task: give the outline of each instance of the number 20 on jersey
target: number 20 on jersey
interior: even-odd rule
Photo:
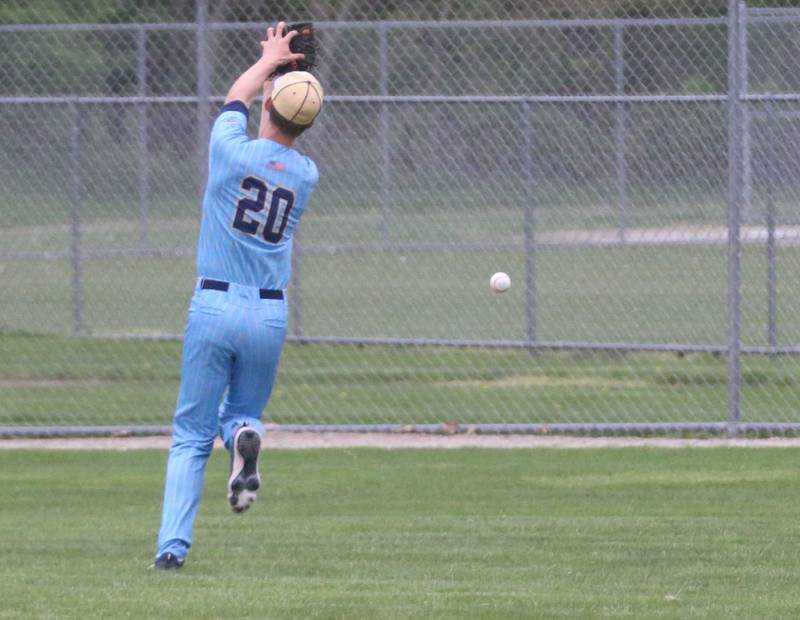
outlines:
[[[237,204],[233,227],[247,234],[254,236],[258,234],[261,222],[248,216],[248,212],[257,213],[264,210],[268,190],[266,182],[253,176],[248,176],[241,181],[241,188],[252,196],[255,192],[255,198],[249,197],[242,197]],[[288,220],[290,212],[294,205],[294,193],[282,187],[277,187],[273,189],[268,212],[261,233],[262,238],[269,243],[276,244],[281,242]],[[280,215],[280,222],[275,225]]]

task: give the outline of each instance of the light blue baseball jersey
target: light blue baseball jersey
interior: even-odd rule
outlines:
[[[197,266],[199,276],[266,289],[286,289],[290,278],[293,235],[310,196],[319,179],[317,167],[312,160],[293,149],[266,139],[249,139],[247,135],[247,108],[242,102],[236,101],[224,106],[212,129],[209,153],[209,178],[203,202],[202,221],[198,245]]]
[[[213,128],[210,142],[209,179],[204,199],[197,263],[200,278],[227,282],[227,287],[205,288],[199,280],[191,302],[184,339],[180,389],[173,422],[173,441],[168,461],[157,556],[168,553],[185,558],[192,543],[193,527],[203,490],[204,470],[218,432],[230,450],[234,432],[245,423],[263,435],[262,414],[272,392],[287,327],[287,300],[282,296],[262,296],[260,289],[286,289],[290,277],[293,234],[319,176],[314,162],[296,151],[269,140],[250,140],[247,136],[247,109],[241,101],[225,105]]]

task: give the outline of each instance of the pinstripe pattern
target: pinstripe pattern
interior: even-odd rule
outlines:
[[[190,305],[184,338],[180,389],[173,424],[173,442],[169,453],[157,555],[169,552],[184,558],[192,542],[192,531],[203,489],[204,470],[218,432],[229,449],[236,429],[246,422],[263,435],[264,429],[260,419],[273,387],[286,331],[288,313],[286,300],[260,299],[259,288],[285,289],[290,279],[292,236],[318,178],[314,163],[293,150],[266,140],[248,141],[246,134],[247,117],[239,111],[222,111],[212,131],[210,151],[210,174],[203,205],[203,219],[198,247],[198,282]],[[267,243],[260,234],[250,235],[233,227],[237,203],[242,197],[255,198],[242,189],[242,179],[250,174],[265,181],[270,190],[280,185],[296,196],[280,243]],[[231,282],[227,292],[199,288],[203,277]],[[248,212],[248,218],[259,222],[259,233],[265,224],[268,208],[260,212]]]
[[[311,160],[292,149],[268,140],[248,140],[246,133],[247,120],[245,115],[236,111],[225,111],[218,118],[212,130],[209,163],[210,174],[204,202],[197,261],[198,274],[210,278],[270,289],[285,289],[288,285],[291,269],[291,254],[293,234],[318,179],[317,168]],[[259,222],[259,232],[254,235],[245,234],[233,227],[237,204],[242,197],[255,198],[255,192],[242,190],[242,181],[250,175],[267,183],[266,208],[259,212],[248,212],[247,219]],[[273,191],[277,187],[285,188],[294,194],[294,205],[289,214],[282,240],[276,244],[264,242],[262,235]],[[282,209],[273,226],[274,230],[284,214]]]

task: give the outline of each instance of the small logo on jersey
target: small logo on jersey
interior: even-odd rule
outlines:
[[[277,161],[272,160],[274,161],[269,161],[267,165],[269,169],[279,172],[282,172],[286,170],[286,166],[282,163]]]

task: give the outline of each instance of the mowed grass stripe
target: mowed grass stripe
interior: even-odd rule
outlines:
[[[291,327],[305,335],[377,338],[426,338],[466,340],[525,340],[528,334],[525,254],[521,245],[518,251],[445,250],[433,252],[346,252],[315,256],[299,253],[296,275],[301,285],[290,293],[290,302],[299,309],[300,323]],[[647,343],[725,345],[727,280],[725,246],[712,246],[658,246],[541,248],[535,255],[536,337],[543,341]],[[108,257],[84,260],[81,271],[81,327],[84,333],[99,336],[181,334],[196,275],[194,257]],[[71,265],[68,256],[62,260],[0,263],[6,292],[0,300],[0,330],[70,334],[75,328]],[[743,251],[743,336],[745,345],[767,346],[767,273],[765,248],[747,245]],[[792,274],[800,259],[799,247],[780,247],[777,260],[777,343],[786,347],[800,340],[800,327],[792,318],[793,308],[800,305],[800,288]],[[503,295],[492,295],[487,285],[490,275],[500,269],[511,274],[513,288]],[[158,247],[172,248],[175,244],[166,241]]]
[[[247,515],[232,515],[225,504],[226,455],[217,451],[211,459],[192,555],[182,574],[148,573],[158,523],[165,453],[160,451],[116,452],[0,452],[0,540],[5,556],[0,571],[3,594],[3,617],[158,617],[361,618],[664,617],[713,618],[794,617],[800,612],[796,581],[800,560],[792,543],[800,534],[796,513],[800,495],[798,450],[717,449],[713,450],[380,450],[272,451],[265,456],[265,494]]]
[[[664,353],[613,354],[580,352],[542,352],[532,356],[527,351],[511,350],[318,345],[286,345],[277,384],[263,418],[274,423],[440,423],[450,419],[465,423],[658,422],[725,421],[727,414],[727,363],[724,357],[701,354],[681,356]],[[180,378],[181,350],[180,342],[130,342],[85,338],[4,334],[0,336],[0,425],[167,424],[171,421]],[[791,405],[800,399],[800,376],[796,357],[746,357],[743,362],[743,421],[800,421],[800,409]]]

